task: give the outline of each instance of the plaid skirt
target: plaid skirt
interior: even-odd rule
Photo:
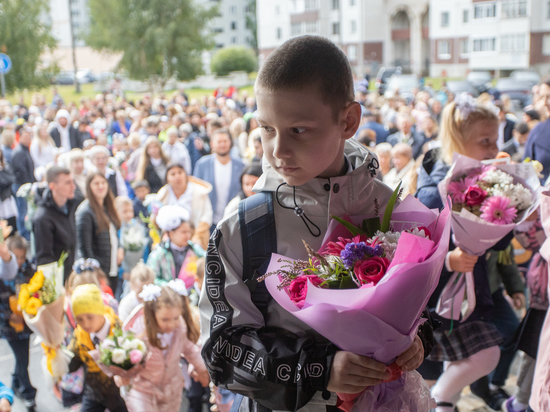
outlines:
[[[494,346],[500,346],[504,341],[501,335],[492,323],[477,320],[456,325],[448,337],[448,331],[440,329],[434,330],[434,336],[436,343],[427,359],[438,362],[447,361],[457,361],[467,358],[484,349]]]

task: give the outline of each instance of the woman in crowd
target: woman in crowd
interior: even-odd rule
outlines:
[[[157,193],[166,182],[165,179],[169,160],[162,150],[161,144],[156,137],[151,136],[145,142],[136,173],[136,180],[146,180],[149,184],[151,189],[151,193]]]
[[[5,161],[3,152],[0,150],[0,220],[5,220],[12,229],[10,235],[16,234],[17,226],[16,224],[17,210],[16,202],[12,192],[12,186],[15,182],[15,177],[9,165]]]
[[[110,285],[115,294],[118,284],[118,266],[123,257],[118,254],[118,240],[117,231],[120,227],[120,220],[114,206],[114,198],[106,178],[101,174],[96,172],[89,175],[86,182],[86,199],[78,208],[76,212],[77,258],[90,258],[98,260],[103,271],[108,275]]]
[[[123,134],[125,138],[129,135],[129,131],[131,126],[131,122],[126,119],[126,112],[123,110],[117,110],[116,113],[116,119],[112,125],[112,134],[118,133],[119,134]]]
[[[52,164],[56,159],[58,151],[53,140],[48,132],[48,124],[45,122],[39,126],[36,134],[31,143],[30,150],[31,156],[32,156],[35,168],[41,167],[41,166],[45,167],[49,164]]]

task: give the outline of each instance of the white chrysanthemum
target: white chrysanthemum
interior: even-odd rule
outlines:
[[[146,347],[144,342],[142,340],[138,339],[133,339],[132,342],[136,345],[136,349],[141,350],[139,351],[144,352],[146,351]]]
[[[506,184],[501,183],[496,185],[489,190],[489,196],[503,196],[510,199],[510,205],[517,208],[519,211],[527,209],[531,205],[532,201],[532,195],[529,189],[520,184]]]
[[[493,185],[498,184],[513,184],[513,177],[499,169],[493,169],[495,170],[490,170],[482,174],[482,181]]]
[[[123,340],[122,346],[121,344],[122,348],[126,351],[129,351],[136,348],[133,347],[132,341],[128,339],[127,338],[124,342]]]
[[[418,227],[414,227],[414,228],[409,230],[408,232],[416,236],[418,236],[424,238],[428,238],[427,234],[426,234],[424,229],[419,229]]]
[[[381,242],[381,245],[387,258],[393,259],[394,254],[397,247],[397,243],[400,237],[401,232],[390,232],[392,231],[385,232],[377,231],[374,237],[370,239],[372,241],[377,238],[379,243]]]
[[[117,349],[114,349],[112,353],[112,359],[111,357],[112,362],[120,365],[121,364],[126,360],[126,351],[122,349]]]

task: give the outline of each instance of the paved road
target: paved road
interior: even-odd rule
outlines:
[[[63,408],[52,393],[46,382],[40,363],[42,356],[42,350],[40,346],[32,346],[32,338],[31,340],[30,359],[29,370],[31,381],[38,390],[36,401],[37,405],[36,412],[70,412],[70,408]],[[9,386],[11,383],[11,376],[15,363],[13,355],[10,348],[5,340],[0,339],[0,381]],[[461,412],[490,412],[479,399],[469,393],[469,389],[466,389],[458,405]],[[507,383],[507,390],[513,391],[516,380],[515,372],[517,369],[517,359],[512,368],[512,373]],[[21,400],[17,397],[11,410],[14,412],[26,412],[26,409]],[[184,395],[184,401],[182,405],[181,412],[187,411],[187,403]],[[204,411],[208,411],[205,406]]]

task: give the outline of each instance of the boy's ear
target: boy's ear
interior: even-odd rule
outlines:
[[[342,137],[345,141],[349,139],[355,135],[360,124],[362,114],[361,105],[355,101],[348,104],[344,109],[343,113],[344,123],[345,121]]]

